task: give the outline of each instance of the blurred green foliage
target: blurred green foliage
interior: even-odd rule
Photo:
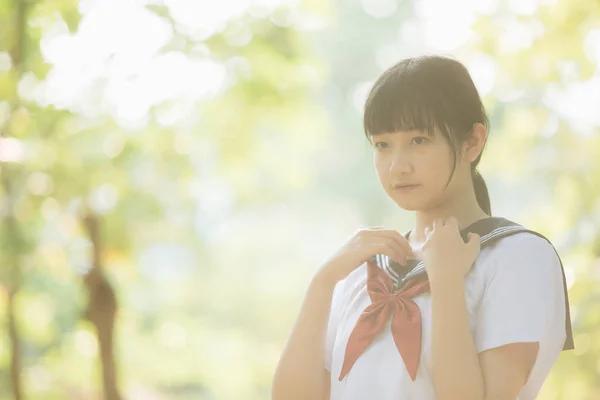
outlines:
[[[23,390],[27,399],[98,399],[101,387],[97,340],[92,326],[82,316],[87,297],[82,278],[91,266],[91,244],[80,221],[81,212],[88,208],[101,217],[104,266],[118,296],[116,351],[121,389],[126,399],[268,399],[272,373],[312,272],[359,225],[382,225],[409,230],[410,217],[396,208],[379,187],[362,130],[360,109],[365,90],[383,69],[402,57],[436,50],[426,44],[428,6],[435,11],[442,2],[379,2],[389,8],[376,8],[365,1],[305,1],[241,8],[243,4],[218,6],[232,15],[212,31],[200,23],[207,6],[178,9],[175,2],[122,3],[55,0],[33,2],[0,0],[0,173],[2,177],[0,236],[0,327],[8,329],[9,293],[16,292],[14,305],[21,344]],[[465,61],[481,89],[493,125],[481,168],[491,192],[493,211],[545,233],[557,247],[567,269],[577,350],[563,353],[540,394],[540,399],[595,399],[600,397],[600,273],[600,145],[598,133],[600,38],[600,3],[593,0],[556,0],[552,2],[485,2],[495,6],[472,14],[470,37],[445,50]],[[0,349],[0,399],[10,399],[10,337],[2,335]],[[444,24],[433,21],[433,36],[460,30],[450,14]]]

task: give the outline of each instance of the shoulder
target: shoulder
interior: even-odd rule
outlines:
[[[554,253],[554,248],[551,242],[542,234],[531,228],[519,223],[503,217],[494,217],[491,221],[484,224],[484,229],[490,232],[482,236],[482,240],[486,239],[487,243],[486,247],[493,253],[503,252],[503,250],[514,251],[522,253],[526,252],[543,254],[548,253]]]
[[[481,253],[480,271],[488,280],[500,275],[510,276],[519,279],[532,279],[541,281],[556,280],[561,279],[561,261],[552,243],[546,239],[530,232],[520,232],[500,239],[496,242],[484,248]]]
[[[503,238],[483,248],[480,254],[481,262],[477,266],[479,270],[481,294],[478,305],[476,336],[478,352],[510,343],[539,341],[545,343],[553,336],[557,345],[564,343],[565,333],[565,294],[560,259],[553,246],[548,240],[530,232],[520,232]]]
[[[521,263],[531,261],[554,261],[558,260],[558,256],[551,242],[550,241],[531,232],[520,232],[500,239],[489,247],[488,258],[492,263],[505,262],[512,262]]]

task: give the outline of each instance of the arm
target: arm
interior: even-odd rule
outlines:
[[[329,400],[329,372],[325,369],[324,352],[326,329],[335,284],[316,274],[310,284],[299,313],[275,371],[272,386],[272,400]]]
[[[479,354],[479,358],[484,380],[485,390],[485,400],[515,400],[525,384],[536,359],[539,346],[538,342],[522,342],[520,343],[513,343],[484,351]]]
[[[413,253],[409,243],[398,231],[376,227],[374,228],[362,228],[356,231],[345,244],[322,265],[312,279],[302,305],[275,372],[272,387],[272,400],[328,400],[330,389],[330,375],[326,368],[326,342],[329,325],[329,317],[333,303],[335,312],[338,297],[334,294],[337,287],[342,288],[347,277],[355,270],[366,263],[367,259],[377,254],[385,254],[400,261]]]
[[[459,277],[451,282],[445,281],[438,285],[431,281],[432,317],[432,348],[433,380],[439,400],[480,400],[484,398],[484,381],[474,341],[470,329],[465,297],[463,279]]]
[[[470,330],[462,280],[452,283],[446,282],[438,287],[432,286],[432,348],[434,383],[440,400],[457,399],[514,400],[524,385],[536,359],[538,348],[538,342],[512,343],[478,353]]]

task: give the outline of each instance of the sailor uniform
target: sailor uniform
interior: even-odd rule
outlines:
[[[371,258],[336,285],[328,324],[325,354],[326,367],[331,373],[331,400],[347,400],[373,398],[385,400],[410,399],[435,399],[431,361],[431,302],[428,281],[423,262],[415,261],[409,272],[391,261],[383,254]],[[573,348],[568,296],[562,263],[552,244],[542,235],[504,218],[490,217],[476,222],[460,232],[464,240],[470,231],[480,235],[481,252],[465,278],[465,294],[471,330],[478,352],[510,343],[523,342],[539,342],[540,346],[536,362],[518,400],[534,399],[561,351]]]

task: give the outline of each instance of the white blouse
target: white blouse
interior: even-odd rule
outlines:
[[[560,262],[551,244],[542,238],[527,232],[522,232],[502,239],[482,249],[473,267],[465,278],[465,294],[471,330],[478,352],[515,342],[539,342],[539,352],[534,366],[528,379],[517,400],[533,400],[536,396],[558,357],[566,340],[565,319],[565,300],[561,267]],[[422,313],[422,346],[420,362],[416,380],[412,382],[393,340],[390,329],[391,317],[380,333],[358,359],[343,381],[338,381],[348,338],[360,314],[371,303],[366,287],[366,262],[335,286],[327,329],[325,352],[325,367],[331,374],[331,400],[362,400],[367,399],[390,400],[432,400],[436,398],[433,381],[431,359],[431,300],[429,292],[413,298]]]

